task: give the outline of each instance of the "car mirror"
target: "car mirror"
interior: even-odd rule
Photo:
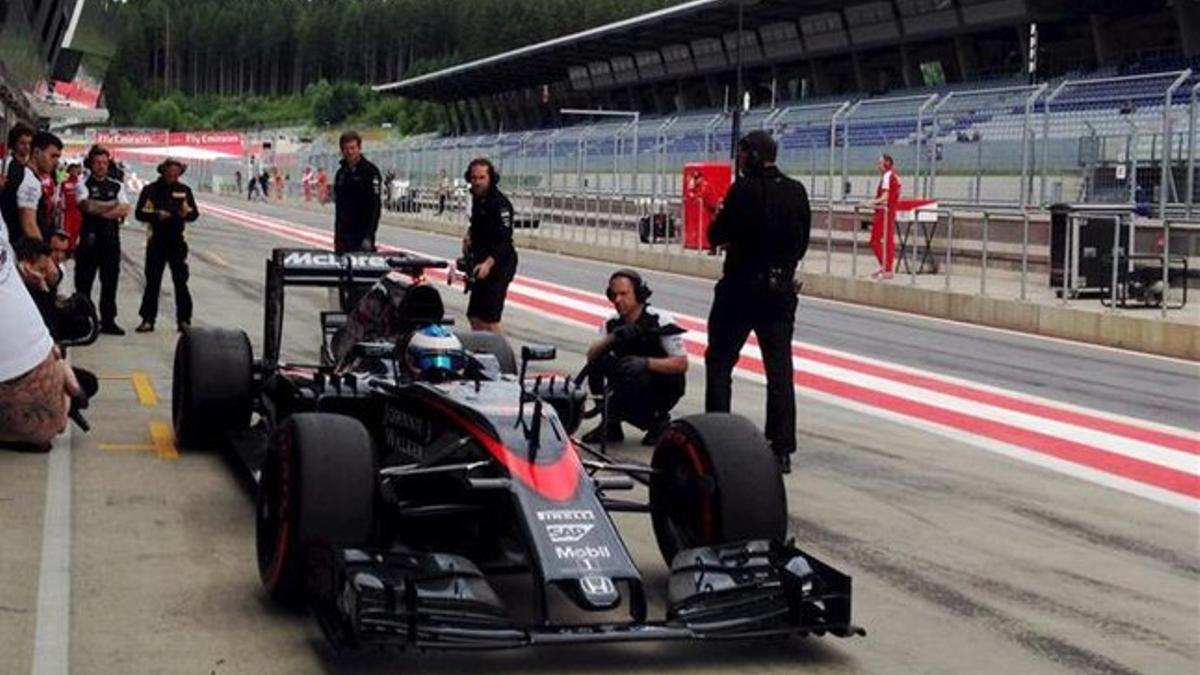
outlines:
[[[557,359],[556,347],[548,345],[528,345],[521,348],[521,358],[523,362],[534,361],[547,361]]]

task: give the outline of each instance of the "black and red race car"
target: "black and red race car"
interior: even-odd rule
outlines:
[[[425,380],[406,366],[404,337],[354,344],[354,367],[279,362],[285,287],[366,285],[395,269],[412,276],[399,307],[410,331],[447,322],[437,289],[420,281],[425,269],[447,263],[404,256],[276,249],[267,264],[263,355],[256,361],[242,331],[193,328],[179,338],[175,359],[173,412],[177,438],[183,447],[222,448],[257,489],[257,549],[261,580],[273,601],[311,608],[328,639],[339,649],[381,644],[441,649],[503,648],[560,643],[862,634],[851,620],[851,578],[789,542],[785,491],[774,459],[760,432],[743,417],[721,413],[677,419],[663,434],[648,464],[615,460],[573,438],[586,398],[568,378],[525,375],[528,362],[554,358],[554,347],[523,347],[518,358],[503,337],[458,331],[468,357],[454,376]],[[663,613],[650,617],[646,585],[612,519],[613,512],[647,513],[669,573]],[[330,311],[321,317],[327,347],[346,317]]]

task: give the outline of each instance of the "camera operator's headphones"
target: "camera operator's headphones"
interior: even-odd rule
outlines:
[[[746,153],[746,160],[749,167],[753,169],[760,170],[764,168],[766,163],[775,161],[777,156],[777,143],[768,132],[761,130],[754,130],[742,137],[738,142],[738,148]]]
[[[464,179],[469,185],[470,181],[472,168],[476,166],[483,166],[487,168],[491,187],[494,187],[499,184],[501,177],[490,160],[486,158],[481,157],[472,160],[464,173]]]
[[[611,288],[611,284],[613,280],[622,277],[630,280],[634,287],[634,295],[639,304],[645,304],[651,296],[653,292],[642,277],[637,271],[627,268],[617,269],[610,277],[608,285],[606,289],[606,296],[610,302],[614,300],[615,295]]]

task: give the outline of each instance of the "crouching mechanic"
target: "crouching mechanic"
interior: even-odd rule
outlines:
[[[684,394],[688,362],[681,334],[686,331],[676,325],[670,314],[649,306],[648,300],[653,292],[636,270],[621,269],[611,274],[606,294],[617,313],[604,323],[600,331],[603,336],[588,347],[589,387],[593,393],[608,392],[605,417],[599,425],[581,439],[589,443],[624,441],[621,423],[626,422],[646,431],[641,443],[652,446],[670,419],[670,411]]]

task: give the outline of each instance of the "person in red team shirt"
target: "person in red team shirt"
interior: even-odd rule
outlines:
[[[881,176],[876,191],[875,197],[869,204],[876,207],[872,224],[871,247],[880,267],[872,276],[873,278],[892,279],[895,254],[897,203],[900,197],[901,183],[895,171],[893,158],[887,154],[883,154],[876,163]]]
[[[73,253],[77,248],[82,222],[82,213],[79,208],[76,197],[76,193],[80,180],[82,167],[78,164],[71,164],[68,168],[68,175],[60,187],[60,199],[63,211],[63,227],[68,237],[67,250],[68,254]]]

